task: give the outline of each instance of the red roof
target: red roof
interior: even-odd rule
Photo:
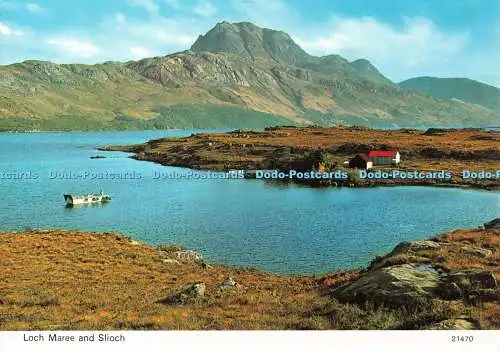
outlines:
[[[397,151],[395,150],[386,150],[388,151],[380,150],[373,150],[368,153],[368,157],[396,157]]]

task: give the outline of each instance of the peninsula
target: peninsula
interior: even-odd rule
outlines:
[[[268,127],[264,131],[240,130],[224,133],[207,133],[193,134],[188,137],[155,139],[139,145],[119,146],[103,146],[98,150],[133,152],[135,159],[155,162],[164,165],[187,167],[195,169],[220,171],[235,170],[257,170],[307,171],[318,170],[326,172],[342,169],[349,171],[349,177],[346,182],[308,181],[310,185],[322,186],[329,185],[369,186],[384,185],[433,185],[498,189],[499,179],[492,177],[463,177],[463,171],[479,174],[487,172],[495,176],[500,168],[500,135],[498,131],[471,128],[465,129],[445,129],[431,128],[425,131],[415,129],[381,130],[355,126],[339,126],[330,128],[312,127]],[[452,173],[452,178],[445,179],[359,179],[359,172],[346,165],[355,155],[375,150],[397,150],[401,155],[401,162],[396,165],[374,166],[372,170],[389,171],[397,170],[407,172],[418,171],[439,172],[444,171]]]

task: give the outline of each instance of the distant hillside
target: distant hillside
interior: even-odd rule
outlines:
[[[94,65],[62,64],[33,60],[0,67],[0,129],[66,129],[122,129],[167,128],[261,127],[278,124],[296,124],[300,125],[363,124],[373,126],[420,126],[441,125],[484,126],[500,120],[500,112],[483,107],[450,100],[445,101],[402,88],[385,77],[368,60],[362,59],[350,62],[338,55],[318,57],[309,55],[284,32],[259,27],[247,22],[233,24],[222,21],[206,34],[198,38],[189,51],[123,63],[109,62]]]
[[[423,77],[417,77],[402,82],[398,84],[407,89],[420,92],[442,99],[457,99],[469,103],[480,105],[496,111],[500,113],[500,89],[477,81],[465,78],[445,78]]]

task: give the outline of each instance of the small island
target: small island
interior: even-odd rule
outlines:
[[[102,159],[106,158],[106,156],[100,155],[94,155],[89,158],[91,159]]]
[[[344,181],[301,181],[314,186],[351,186],[362,187],[382,185],[422,185],[470,187],[495,190],[499,187],[498,171],[500,167],[500,135],[498,131],[477,128],[451,129],[431,128],[425,131],[414,129],[381,130],[358,126],[338,126],[329,128],[313,127],[277,127],[267,128],[263,131],[240,130],[224,133],[201,133],[179,138],[166,138],[151,140],[144,144],[125,146],[103,146],[98,150],[134,152],[133,158],[167,165],[214,171],[247,170],[247,177],[252,177],[252,170],[276,170],[319,171],[326,172],[344,169],[350,176]],[[359,173],[355,168],[371,171],[390,172],[396,170],[403,172],[447,172],[453,176],[447,178],[421,179],[359,179]],[[372,154],[383,153],[386,150],[398,150],[398,164],[371,164],[371,159],[362,160]],[[463,171],[468,171],[472,176],[463,176]]]

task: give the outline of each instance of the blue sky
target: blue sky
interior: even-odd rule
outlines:
[[[250,21],[258,25],[286,31],[308,52],[316,55],[339,54],[350,60],[368,58],[383,73],[396,82],[415,76],[466,77],[500,86],[500,0],[273,0],[30,0],[0,0],[0,65],[31,59],[41,59],[64,63],[74,62],[95,63],[110,60],[128,60],[151,56],[164,55],[189,48],[199,34],[203,34],[220,21]]]

